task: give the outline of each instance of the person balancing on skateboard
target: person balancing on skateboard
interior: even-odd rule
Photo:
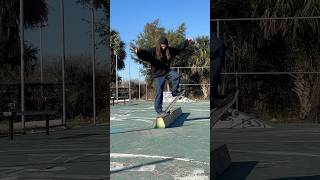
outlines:
[[[170,65],[173,58],[186,48],[192,40],[190,37],[186,40],[179,46],[177,48],[171,47],[169,45],[167,38],[163,36],[161,36],[158,41],[158,44],[154,47],[149,49],[143,50],[145,49],[135,48],[134,50],[137,55],[141,60],[149,62],[151,64],[151,68],[152,76],[155,81],[156,85],[156,91],[155,102],[154,107],[159,116],[164,116],[168,113],[162,110],[163,98],[163,93],[166,79],[172,81],[172,96],[175,97],[180,95],[184,92],[179,90],[180,76],[177,72],[170,69]]]
[[[211,83],[210,96],[210,108],[211,110],[216,109],[218,109],[231,102],[234,98],[238,91],[237,88],[232,88],[229,94],[230,95],[221,95],[219,92],[218,88],[219,84],[221,81],[221,72],[225,62],[225,54],[226,48],[222,38],[217,37],[217,33],[213,32],[211,35],[210,47],[211,51],[210,50],[211,55],[210,68],[210,79]]]

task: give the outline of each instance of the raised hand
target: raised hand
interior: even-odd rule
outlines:
[[[140,51],[140,48],[134,48],[134,52],[137,53]]]

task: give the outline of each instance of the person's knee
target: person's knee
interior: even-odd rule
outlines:
[[[179,81],[180,79],[180,75],[176,73],[176,74],[173,75],[172,78],[173,81]]]
[[[162,93],[161,91],[161,94],[159,94],[156,95],[155,100],[157,101],[159,101],[164,97],[161,95]]]

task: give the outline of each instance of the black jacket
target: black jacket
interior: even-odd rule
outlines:
[[[153,78],[160,77],[166,75],[170,70],[170,68],[171,60],[189,45],[189,41],[187,40],[185,40],[181,45],[176,48],[170,47],[168,47],[169,49],[170,54],[171,58],[170,60],[167,60],[166,56],[164,56],[160,59],[157,59],[156,56],[156,48],[151,48],[147,50],[144,50],[140,49],[137,53],[138,58],[139,58],[144,61],[150,62],[151,64],[151,69]]]

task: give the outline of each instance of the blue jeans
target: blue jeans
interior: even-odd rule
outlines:
[[[213,106],[214,102],[219,95],[218,89],[218,85],[221,79],[221,73],[223,66],[225,62],[225,46],[222,39],[218,38],[214,35],[213,34],[211,41],[211,48],[210,55],[211,53],[210,70],[210,80],[211,84],[210,93],[210,109],[213,109]]]
[[[180,77],[178,73],[175,71],[172,70],[163,76],[155,78],[156,88],[156,94],[154,107],[156,112],[158,112],[158,113],[162,111],[163,97],[163,93],[165,85],[165,81],[166,79],[171,81],[172,83],[172,95],[175,96],[177,95],[180,81]]]

